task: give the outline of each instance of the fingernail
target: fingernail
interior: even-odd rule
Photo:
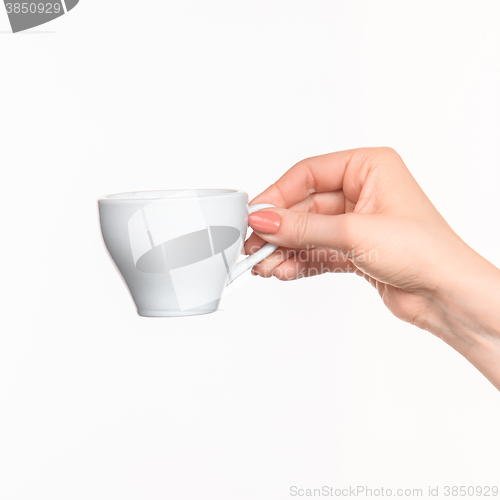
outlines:
[[[255,231],[266,234],[273,234],[277,232],[279,228],[280,224],[280,216],[273,212],[259,211],[249,215],[249,221],[250,225]]]
[[[251,273],[253,273],[251,274],[255,276],[259,276],[261,275],[252,268]]]

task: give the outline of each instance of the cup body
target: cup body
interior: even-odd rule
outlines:
[[[98,200],[101,229],[106,247],[125,281],[141,316],[183,316],[208,313],[216,310],[230,274],[234,267],[242,249],[248,225],[248,194],[242,191],[230,190],[201,189],[195,190],[150,191],[111,195]]]

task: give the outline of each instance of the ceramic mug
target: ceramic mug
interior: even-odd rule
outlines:
[[[154,317],[185,316],[208,313],[216,311],[225,287],[244,272],[273,253],[277,247],[272,244],[267,244],[252,255],[237,263],[247,232],[249,214],[274,205],[264,204],[249,206],[247,193],[240,190],[200,189],[196,190],[174,190],[135,192],[110,195],[98,200],[101,229],[106,247],[124,279],[136,304],[139,315]]]

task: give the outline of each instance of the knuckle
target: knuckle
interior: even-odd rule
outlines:
[[[371,171],[388,172],[396,172],[406,168],[403,160],[396,150],[390,147],[383,146],[379,147],[367,148],[364,152],[364,156],[363,160],[367,172]]]
[[[399,159],[401,158],[397,151],[391,147],[385,146],[375,147],[362,148],[358,150],[361,154],[363,154],[366,160],[377,163],[385,161],[389,159]]]
[[[399,157],[399,155],[395,149],[391,147],[387,146],[383,146],[381,147],[375,148],[376,151],[379,155],[384,156],[388,156],[392,157],[396,156]]]
[[[374,148],[374,155],[377,160],[388,161],[401,160],[401,157],[396,150],[391,147],[384,146],[382,147]]]

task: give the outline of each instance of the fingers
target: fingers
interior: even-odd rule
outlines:
[[[371,165],[379,155],[389,154],[389,148],[363,148],[331,153],[302,160],[285,173],[280,179],[255,198],[251,203],[269,203],[284,208],[289,208],[307,198],[314,193],[319,193],[343,190],[348,198],[356,202],[362,187],[363,182]]]
[[[289,259],[293,259],[300,250],[298,249],[291,249],[280,247],[268,257],[253,267],[253,271],[257,274],[263,277],[271,277],[275,269]]]
[[[337,215],[327,215],[293,211],[284,209],[267,209],[251,214],[249,219],[250,225],[259,236],[266,241],[282,247],[297,248],[323,247],[342,252],[349,252],[358,247],[362,234],[362,227],[366,218],[370,215],[352,213]]]
[[[305,199],[294,205],[289,209],[300,212],[308,212],[332,215],[344,213],[346,202],[345,196],[341,190],[325,193],[316,193],[309,196]],[[255,233],[252,233],[245,243],[244,247],[246,255],[251,255],[261,248],[266,242]]]
[[[299,254],[284,262],[273,270],[272,275],[282,281],[287,281],[299,279],[305,277],[312,277],[327,273],[347,273],[354,272],[355,267],[347,258],[336,252],[332,252],[330,258],[322,259],[321,255],[317,256],[312,255],[308,260],[301,259]],[[315,251],[310,253],[315,253]]]
[[[290,209],[299,212],[305,212],[332,215],[340,214],[345,212],[345,204],[346,200],[342,190],[337,190],[337,191],[321,193],[315,193],[311,195],[290,207]]]
[[[257,251],[266,244],[266,241],[261,238],[257,233],[253,232],[245,242],[244,245],[244,249],[245,255],[251,255]]]
[[[334,251],[327,249],[305,249],[297,250],[283,249],[279,248],[271,257],[256,265],[253,270],[255,274],[264,277],[269,277],[274,276],[279,279],[285,281],[298,279],[302,277],[307,277],[314,276],[330,272],[354,272],[355,268],[353,264],[344,256]]]
[[[269,241],[282,248],[297,248],[324,247],[346,254],[362,248],[363,235],[378,238],[378,226],[376,214],[393,210],[399,213],[406,202],[412,206],[412,210],[423,203],[417,197],[421,191],[397,153],[389,148],[363,148],[354,150],[343,151],[306,159],[295,165],[276,182],[253,200],[252,204],[271,203],[280,208],[256,212],[250,216],[249,221],[254,231],[245,244],[246,254],[252,254]],[[295,258],[279,256],[275,253],[258,266],[266,275],[278,267],[286,268],[293,265]]]

